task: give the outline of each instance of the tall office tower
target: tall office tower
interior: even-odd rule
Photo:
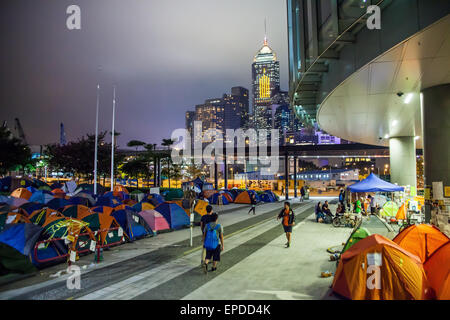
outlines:
[[[204,134],[207,130],[211,129],[215,129],[223,133],[225,126],[225,104],[223,99],[218,98],[206,100],[204,104],[196,105],[195,116],[195,121],[202,121],[202,133]],[[211,139],[203,139],[203,143],[211,142]]]
[[[265,129],[269,130],[272,129],[272,97],[279,91],[280,83],[280,69],[275,52],[268,46],[267,40],[265,37],[263,47],[256,53],[252,66],[252,70],[253,112],[255,129]]]
[[[240,127],[244,129],[248,129],[250,125],[249,120],[249,90],[243,87],[238,86],[236,87],[232,87],[231,90],[231,100],[234,105],[235,102],[237,106],[240,113]]]
[[[195,116],[195,111],[187,111],[185,114],[185,127],[189,134],[191,139],[191,145],[185,147],[192,147],[193,143],[193,135]]]

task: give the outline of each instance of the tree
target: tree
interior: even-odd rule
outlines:
[[[194,160],[192,157],[190,164],[189,163],[186,167],[186,177],[193,180],[194,179],[202,175],[203,175],[203,171],[200,165],[195,164]]]
[[[141,175],[145,175],[144,176],[148,174],[148,167],[146,163],[143,159],[136,159],[125,163],[121,166],[120,170],[128,176],[136,178],[138,182],[137,186],[139,189],[139,178]]]
[[[139,147],[145,147],[146,145],[146,143],[142,141],[136,140],[132,140],[127,143],[128,148],[129,147],[135,147],[136,152],[135,156],[137,157],[137,152]]]
[[[5,127],[0,127],[0,174],[4,175],[10,171],[20,169],[25,170],[26,166],[32,163],[31,158],[31,152],[30,148],[19,139],[13,137],[10,131]]]
[[[95,135],[89,134],[82,137],[77,141],[72,141],[65,145],[54,144],[46,145],[45,152],[49,166],[54,169],[80,176],[83,176],[92,181],[94,168],[95,140]],[[110,173],[111,167],[111,149],[112,145],[104,141],[107,131],[99,133],[98,138],[98,144],[97,169],[98,176],[106,176]],[[117,166],[122,160],[121,156],[116,156],[116,160],[114,166],[114,170],[117,170]]]
[[[168,177],[168,181],[169,187],[170,189],[170,184],[171,170],[170,165],[172,161],[171,160],[170,155],[167,159],[167,167],[166,176]],[[161,141],[163,141],[161,145],[164,146],[166,146],[169,151],[170,149],[170,148],[174,143],[175,141],[171,139],[164,139]]]

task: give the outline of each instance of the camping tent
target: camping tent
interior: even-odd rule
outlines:
[[[45,204],[41,203],[32,202],[28,202],[19,207],[19,212],[20,212],[25,215],[28,216],[34,211],[41,209],[46,206]]]
[[[116,199],[113,196],[112,198],[104,196],[100,196],[97,200],[95,204],[95,206],[105,206],[114,207],[120,205],[120,202]]]
[[[267,193],[263,193],[259,195],[261,196],[260,197],[261,201],[268,203],[274,202],[276,201],[276,197],[275,199],[271,194]]]
[[[125,209],[125,210],[112,211],[111,215],[119,224],[122,228],[128,237],[131,241],[137,238],[142,237],[150,233],[151,230],[148,229],[145,224],[140,221],[140,217],[137,213],[132,210]]]
[[[371,235],[370,231],[363,227],[362,227],[353,231],[343,248],[342,253],[348,250],[351,246],[355,244],[361,240]]]
[[[169,224],[172,229],[178,229],[184,226],[190,226],[190,220],[188,216],[182,207],[175,203],[164,202],[156,207],[155,210],[162,214]]]
[[[182,199],[184,196],[184,194],[182,190],[180,189],[170,189],[162,192],[162,194],[167,201],[169,201],[177,199]]]
[[[242,192],[236,197],[236,198],[234,202],[236,203],[243,204],[250,204],[251,202],[251,197],[253,193],[256,197],[256,201],[259,201],[259,198],[255,191],[251,190],[246,190]]]
[[[61,198],[54,198],[47,203],[47,207],[51,208],[52,209],[57,210],[66,206],[71,205],[71,204],[68,200]]]
[[[390,183],[383,180],[379,178],[375,175],[372,172],[367,178],[361,181],[351,185],[347,188],[352,192],[388,192],[403,191],[405,188]]]
[[[433,253],[424,264],[424,268],[428,278],[430,285],[433,289],[435,294],[435,297],[440,300],[450,300],[450,242],[447,242]]]
[[[214,193],[216,194],[212,194],[208,199],[208,201],[212,204],[219,204],[219,197],[221,198],[223,206],[229,204],[229,198],[226,197],[226,194],[222,193]],[[230,197],[229,194],[228,197]]]
[[[1,268],[10,271],[24,273],[28,273],[36,271],[31,262],[30,257],[36,242],[38,239],[42,231],[41,227],[28,223],[22,223],[20,224],[10,225],[3,230],[0,234],[0,260]]]
[[[27,200],[29,200],[33,193],[25,188],[17,188],[19,189],[15,189],[11,194],[12,197],[19,198]]]
[[[148,202],[139,202],[132,206],[133,210],[137,212],[148,210],[152,210],[156,207],[154,205]]]
[[[170,226],[166,219],[158,212],[154,210],[145,210],[138,213],[138,215],[146,222],[153,232],[161,231],[170,229]]]
[[[36,202],[44,204],[48,203],[50,200],[54,199],[54,196],[49,192],[42,190],[36,190],[29,199],[30,202]]]
[[[333,291],[347,298],[357,300],[420,300],[429,298],[430,291],[428,282],[420,259],[416,256],[402,248],[392,241],[378,234],[374,234],[363,239],[351,247],[345,252],[341,256],[332,285]]]
[[[434,251],[450,240],[447,236],[434,226],[426,224],[421,224],[417,225],[411,225],[398,234],[393,240],[397,244],[401,247],[418,256],[423,263],[432,255]]]
[[[381,216],[388,217],[395,217],[399,209],[398,205],[393,201],[387,201],[383,206],[382,210],[380,212]]]
[[[89,208],[83,205],[71,205],[64,207],[64,209],[60,212],[66,217],[68,217],[77,219],[81,219],[85,216],[91,214],[92,212]]]

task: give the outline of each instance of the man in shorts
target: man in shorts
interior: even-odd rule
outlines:
[[[202,233],[203,237],[204,236],[205,230],[206,225],[212,222],[213,209],[211,205],[207,205],[206,208],[206,214],[201,217],[200,226]],[[201,265],[203,265],[205,259],[206,251],[204,247],[203,247],[201,255]]]
[[[290,207],[290,204],[287,200],[284,204],[284,207],[281,211],[277,218],[277,220],[282,219],[282,223],[284,230],[287,239],[286,248],[290,248],[291,239],[292,227],[295,223],[295,216],[293,211]]]
[[[203,235],[203,239],[204,247],[206,247],[206,252],[205,261],[203,265],[203,269],[204,273],[208,273],[208,264],[211,259],[213,262],[211,271],[217,271],[217,264],[220,260],[220,253],[224,250],[223,227],[217,223],[218,216],[215,212],[211,217],[212,221],[205,227],[205,231]],[[209,248],[206,243],[208,235],[209,236],[217,237],[216,241],[217,245],[215,249]]]

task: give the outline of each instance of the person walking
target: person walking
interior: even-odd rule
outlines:
[[[301,197],[300,198],[300,202],[303,202],[304,201],[305,193],[305,189],[303,185],[300,190]]]
[[[207,225],[214,220],[211,219],[213,219],[212,214],[213,216],[213,209],[211,205],[207,205],[206,210],[206,214],[202,216],[201,220],[200,221],[200,227],[202,232],[202,236],[204,236],[206,225]],[[201,264],[202,266],[205,260],[206,252],[206,250],[204,246],[203,246],[201,254]]]
[[[217,271],[217,265],[220,260],[220,254],[224,249],[223,228],[218,222],[218,215],[215,213],[211,215],[211,222],[206,225],[204,234],[203,235],[203,243],[206,253],[205,260],[203,264],[203,270],[205,274],[207,274],[209,261],[212,260],[213,262],[211,271]]]
[[[256,197],[254,193],[252,193],[250,197],[251,205],[251,207],[249,211],[248,212],[249,215],[251,211],[253,211],[253,215],[256,215]]]
[[[295,216],[293,210],[291,209],[290,202],[286,201],[284,204],[284,208],[282,209],[277,217],[277,220],[282,219],[282,223],[287,240],[287,243],[285,244],[286,248],[290,247],[291,240],[292,228],[295,223]]]

